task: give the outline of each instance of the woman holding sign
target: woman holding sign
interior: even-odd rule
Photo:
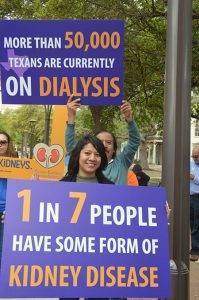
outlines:
[[[2,218],[4,215],[6,200],[7,180],[6,178],[0,178],[0,222],[0,262],[1,260],[2,249],[3,235],[3,227]],[[5,132],[4,131],[0,131],[0,156],[9,157],[17,157],[17,153],[14,149],[12,144],[10,136]]]
[[[117,144],[115,136],[111,132],[105,131],[100,131],[95,135],[103,142],[105,149],[106,155],[108,160],[108,164],[106,168],[103,173],[106,177],[116,184],[126,184],[127,177],[127,173],[129,168],[132,163],[134,156],[139,146],[140,142],[140,137],[138,129],[132,115],[132,111],[131,106],[129,102],[124,101],[120,107],[121,114],[123,115],[127,123],[129,135],[129,139],[127,144],[122,152],[117,155],[116,153],[117,149]],[[81,107],[80,99],[73,100],[71,95],[68,101],[67,105],[68,115],[68,124],[66,132],[66,148],[69,154],[74,147],[75,141],[75,123],[76,113],[77,109]]]
[[[118,184],[124,184],[127,177],[126,174],[139,145],[140,139],[139,133],[136,125],[132,117],[132,113],[130,104],[125,102],[121,107],[121,111],[125,118],[128,124],[129,136],[129,140],[127,145],[124,149],[123,152],[116,156],[117,145],[116,140],[113,134],[105,131],[98,133],[97,136],[104,144],[105,152],[108,163],[104,170],[101,168],[101,172],[108,178]],[[74,143],[74,123],[76,115],[76,111],[80,106],[79,99],[72,101],[70,98],[67,105],[68,111],[68,126],[66,134],[68,150],[71,148]],[[73,170],[73,166],[77,164],[78,159],[79,161],[79,167],[81,171],[81,156],[74,155],[75,152],[82,153],[76,150],[80,147],[78,146],[79,141],[71,154],[68,167],[68,174],[63,180],[70,181],[73,176],[78,179],[74,181],[83,182],[79,177],[78,172]],[[107,183],[97,180],[97,178],[91,180],[90,178],[95,175],[93,172],[92,176],[84,179],[84,182],[92,182]],[[153,300],[157,300],[157,298],[147,298]],[[131,298],[129,299],[133,300],[136,298]],[[123,299],[121,298],[114,298],[117,299]],[[144,300],[144,298],[139,298],[142,299]]]
[[[68,172],[61,181],[84,183],[93,183],[114,184],[104,176],[103,171],[106,167],[108,163],[103,143],[97,138],[94,136],[89,135],[85,135],[82,139],[80,139],[71,153],[68,166]],[[60,298],[60,300],[64,300],[68,298]],[[69,298],[72,299],[79,299],[77,298]]]

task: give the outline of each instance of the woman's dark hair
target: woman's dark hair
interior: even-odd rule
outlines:
[[[5,136],[6,136],[8,142],[8,146],[7,150],[5,154],[5,156],[10,157],[18,157],[18,155],[16,151],[14,149],[11,139],[10,135],[4,131],[0,131],[0,134],[4,135]]]
[[[101,133],[105,132],[111,135],[113,140],[113,144],[114,152],[112,156],[112,160],[113,159],[116,157],[117,147],[117,143],[116,138],[114,134],[106,130],[99,130],[101,131],[97,131],[95,134],[96,136]]]
[[[103,144],[97,137],[87,134],[82,138],[78,141],[75,147],[71,152],[68,167],[68,171],[66,175],[62,180],[65,181],[76,181],[77,176],[79,169],[79,161],[80,153],[84,146],[90,143],[92,144],[99,154],[101,158],[101,163],[95,174],[99,183],[108,183],[108,179],[104,176],[102,172],[106,167],[108,163],[107,158],[105,151],[104,145]]]

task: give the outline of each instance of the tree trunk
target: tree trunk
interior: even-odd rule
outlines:
[[[140,163],[143,169],[148,170],[149,170],[149,166],[147,156],[147,144],[146,140],[142,140],[140,146],[139,155],[140,153]]]
[[[103,108],[100,106],[90,106],[90,109],[92,114],[93,120],[95,125],[94,132],[95,133],[103,129],[103,127],[101,121],[101,113]]]

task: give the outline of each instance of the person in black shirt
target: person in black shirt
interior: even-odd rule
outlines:
[[[143,172],[142,168],[139,164],[135,164],[133,168],[132,169],[132,170],[135,174],[138,180],[139,186],[147,186],[150,179],[150,178],[147,174]]]

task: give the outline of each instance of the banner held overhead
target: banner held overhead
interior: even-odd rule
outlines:
[[[2,102],[5,104],[53,104],[57,105],[61,104],[65,104],[70,95],[81,98],[81,103],[88,105],[119,105],[124,97],[123,94],[123,79],[124,75],[123,58],[123,50],[124,46],[123,37],[124,25],[122,21],[118,20],[40,20],[5,20],[0,22],[1,29],[0,42],[0,60],[2,95]]]

